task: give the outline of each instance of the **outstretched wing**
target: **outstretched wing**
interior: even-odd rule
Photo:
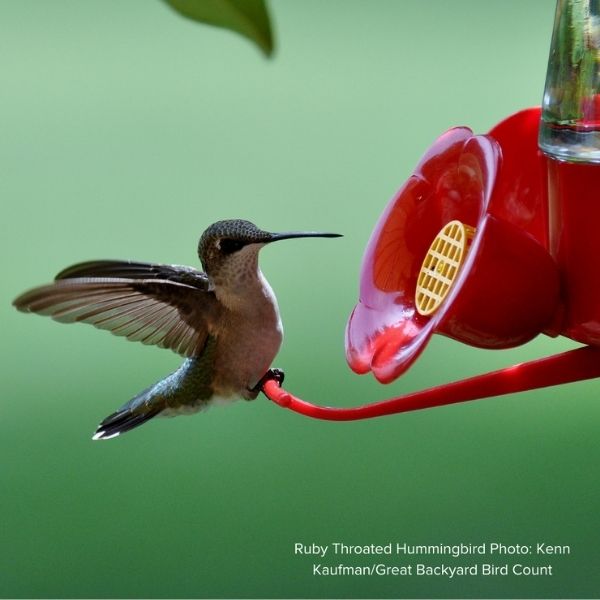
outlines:
[[[85,322],[131,340],[170,349],[184,356],[193,356],[201,353],[207,337],[209,324],[216,314],[218,308],[214,295],[209,289],[208,280],[205,274],[189,267],[120,261],[93,261],[72,266],[59,273],[54,283],[36,288],[21,295],[13,303],[18,310],[47,315],[60,322]]]

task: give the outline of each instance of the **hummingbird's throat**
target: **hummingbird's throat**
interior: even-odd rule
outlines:
[[[227,306],[250,302],[253,295],[261,293],[263,277],[258,266],[258,253],[262,245],[252,244],[231,255],[227,256],[221,263],[215,273],[209,275],[215,294],[220,301]]]

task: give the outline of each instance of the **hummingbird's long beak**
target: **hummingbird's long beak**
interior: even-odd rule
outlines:
[[[267,243],[288,239],[299,238],[318,237],[327,238],[331,238],[342,237],[342,234],[333,233],[313,232],[284,232],[280,233],[275,233],[271,234],[271,237]]]

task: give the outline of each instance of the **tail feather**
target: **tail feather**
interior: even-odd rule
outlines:
[[[129,409],[120,410],[113,413],[104,419],[99,425],[92,438],[94,440],[107,440],[116,437],[141,425],[156,416],[161,412],[161,408],[157,408],[143,413]]]
[[[106,417],[99,425],[93,436],[92,440],[106,440],[116,437],[141,425],[164,411],[166,415],[174,409],[182,409],[186,407],[196,407],[196,410],[202,406],[202,401],[208,401],[212,394],[212,389],[203,381],[206,374],[204,359],[190,358],[185,361],[179,369],[141,392],[115,412]]]
[[[141,425],[159,414],[164,408],[164,403],[161,396],[158,392],[159,384],[155,384],[140,393],[127,403],[116,411],[105,418],[99,425],[92,438],[94,440],[106,440],[116,437]]]

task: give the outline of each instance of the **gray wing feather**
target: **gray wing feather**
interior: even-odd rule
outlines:
[[[208,290],[208,281],[205,274],[188,267],[112,261],[94,261],[73,266],[61,272],[54,283],[36,288],[18,297],[13,304],[21,311],[47,315],[60,322],[84,322],[131,340],[170,349],[184,356],[190,357],[200,355],[206,342],[209,324],[217,309],[217,304],[213,293]],[[159,279],[159,273],[170,278]]]
[[[191,267],[180,265],[171,265],[130,261],[106,260],[97,260],[79,263],[64,269],[55,276],[55,280],[89,277],[98,278],[112,278],[141,279],[145,280],[156,279],[185,284],[207,292],[209,287],[207,274]]]

